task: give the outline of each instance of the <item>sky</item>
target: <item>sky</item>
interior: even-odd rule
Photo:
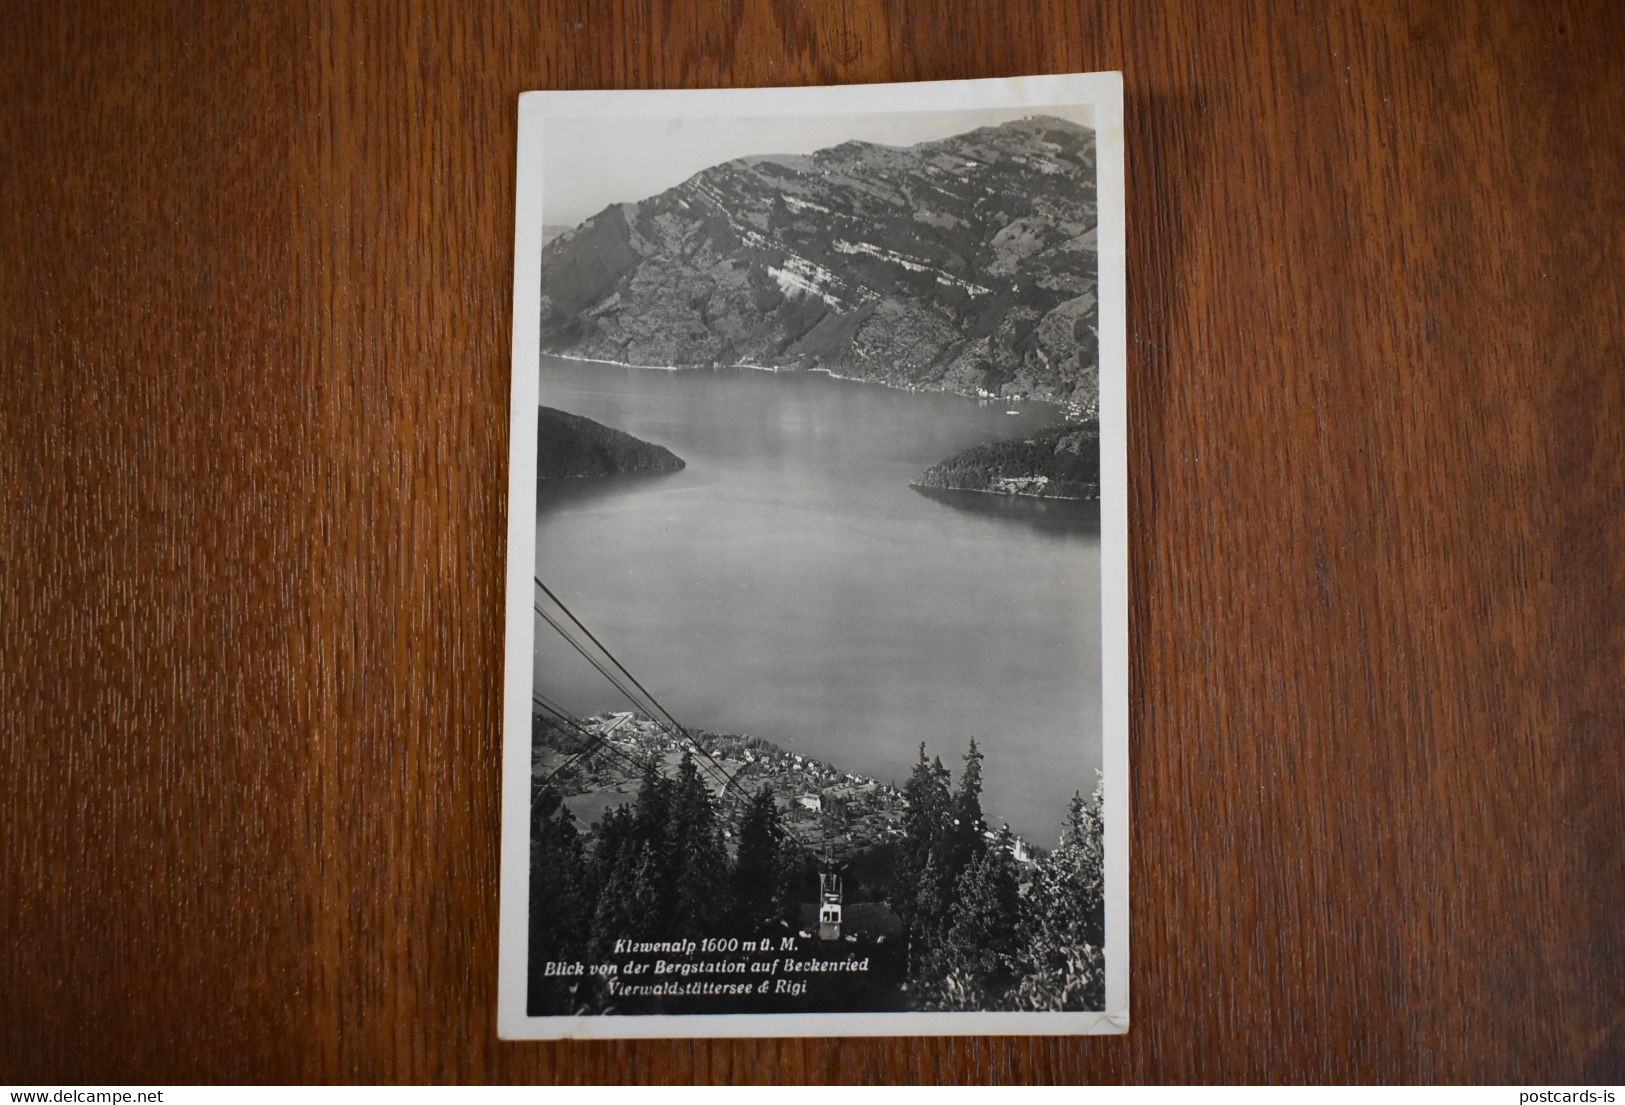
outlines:
[[[1082,105],[868,114],[746,117],[547,119],[543,133],[543,224],[574,226],[612,203],[638,201],[660,192],[713,165],[742,156],[769,154],[806,154],[853,139],[903,147],[1041,113],[1090,125],[1092,109]]]

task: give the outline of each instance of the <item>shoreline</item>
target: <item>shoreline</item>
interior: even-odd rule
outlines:
[[[761,785],[773,786],[776,796],[785,800],[785,817],[799,821],[810,831],[821,822],[822,803],[829,799],[853,804],[851,818],[841,830],[843,851],[861,850],[883,844],[897,832],[905,812],[904,784],[846,769],[830,761],[753,734],[694,729],[687,731],[687,742],[677,738],[642,711],[607,710],[581,718],[582,723],[599,731],[619,732],[609,743],[633,753],[675,754],[687,746],[734,768],[728,789],[737,795],[750,795]],[[1011,839],[1019,844],[1018,862],[1027,863],[1032,855],[1054,847],[1015,829],[1007,817],[994,817],[984,808],[983,819],[989,832],[1008,829]],[[604,791],[605,778],[577,779],[575,784],[591,783],[586,789],[563,795],[566,800]],[[820,809],[814,811],[801,800],[818,797]],[[534,774],[537,745],[532,744],[532,770]],[[591,833],[597,822],[587,822],[586,830]],[[610,725],[623,717],[632,723]]]
[[[883,380],[845,375],[825,367],[804,367],[765,365],[745,362],[726,364],[650,365],[543,350],[540,355],[575,362],[671,373],[727,369],[747,369],[775,374],[818,373],[835,380],[880,386],[891,390],[914,393],[950,395],[982,402],[1033,403],[1057,409],[1067,415],[1072,414],[1072,406],[1065,402],[1033,396],[1008,396],[971,393],[953,389],[894,384]]]
[[[1017,492],[1005,492],[982,488],[965,488],[934,485],[911,481],[907,486],[919,490],[961,492],[983,494],[1004,498],[1046,501],[1089,503],[1100,503],[1100,496],[1082,497],[1051,495],[1033,495]]]

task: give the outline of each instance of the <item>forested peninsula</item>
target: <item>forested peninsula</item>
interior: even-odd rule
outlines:
[[[1056,425],[1025,438],[980,444],[955,455],[926,470],[911,486],[1057,499],[1090,500],[1099,499],[1099,431],[1097,423]]]
[[[537,464],[537,476],[541,479],[603,476],[636,472],[668,472],[684,469],[685,462],[667,449],[584,417],[544,406],[539,409]]]

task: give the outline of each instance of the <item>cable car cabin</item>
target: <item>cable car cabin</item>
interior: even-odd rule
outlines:
[[[820,872],[819,932],[819,939],[826,941],[837,941],[841,939],[842,931],[842,889],[840,876],[832,872]]]

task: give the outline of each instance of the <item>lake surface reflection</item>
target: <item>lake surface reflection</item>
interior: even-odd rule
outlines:
[[[1021,435],[1060,420],[1055,408],[898,391],[823,376],[739,370],[660,372],[542,358],[541,401],[669,447],[688,463],[681,473],[538,482],[538,573],[685,725],[758,736],[853,771],[902,783],[922,742],[955,771],[971,736],[986,753],[984,807],[991,822],[1007,821],[1034,841],[1052,844],[1071,792],[1091,789],[1100,758],[1099,539],[1098,506],[913,489],[908,482],[935,462],[978,442]],[[537,679],[540,691],[579,715],[626,707],[623,698],[544,625],[538,631]]]

